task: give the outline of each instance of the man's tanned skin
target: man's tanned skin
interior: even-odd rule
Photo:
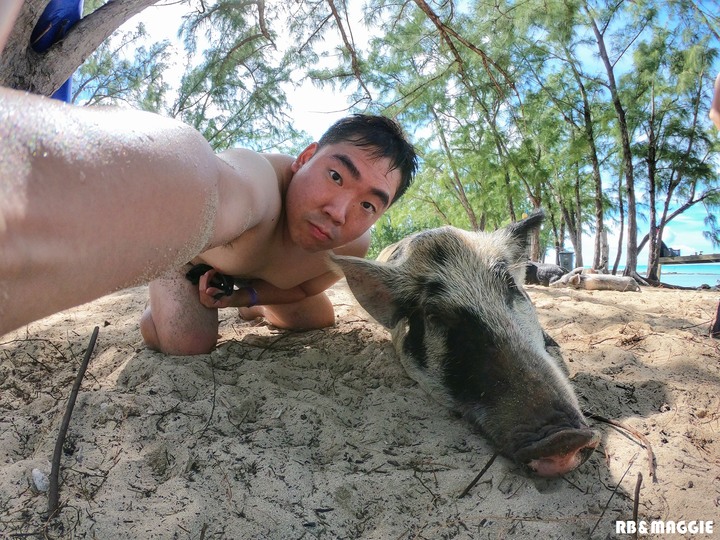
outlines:
[[[230,150],[219,155],[230,166],[250,176],[264,195],[246,217],[245,231],[230,243],[205,251],[190,262],[194,265],[207,265],[213,268],[199,278],[199,290],[186,279],[187,264],[150,283],[150,306],[141,319],[141,329],[147,346],[173,355],[207,353],[217,344],[218,308],[238,307],[243,318],[262,316],[277,327],[297,329],[321,328],[334,324],[334,309],[324,291],[340,278],[331,270],[328,256],[331,252],[364,257],[370,244],[369,229],[407,186],[409,169],[414,171],[414,153],[408,143],[403,140],[398,126],[386,118],[358,115],[341,120],[329,129],[330,134],[340,126],[342,136],[311,144],[295,158],[279,155],[261,155],[248,150]],[[228,297],[213,283],[218,273],[242,280],[244,284]],[[399,168],[395,154],[383,155],[377,148],[386,146],[377,137],[388,131],[406,163]],[[363,137],[360,145],[355,137]]]
[[[406,189],[417,165],[413,149],[393,126],[389,138],[374,142],[375,127],[358,139],[334,138],[311,145],[295,159],[285,156],[263,156],[248,150],[232,150],[216,155],[200,133],[185,124],[150,113],[116,108],[78,107],[0,87],[0,335],[38,319],[129,286],[156,280],[150,287],[151,309],[143,318],[143,333],[152,347],[188,353],[198,350],[177,339],[177,329],[191,327],[197,312],[203,351],[215,343],[209,338],[218,307],[251,305],[256,294],[261,305],[242,311],[244,316],[264,315],[279,326],[314,327],[330,324],[333,312],[322,292],[336,278],[328,272],[327,256],[330,251],[361,255],[367,250],[367,230],[394,199]],[[215,271],[251,280],[255,293],[244,287],[228,297],[215,300],[218,289],[210,285]],[[22,6],[20,0],[7,0],[0,8],[0,53]],[[199,289],[183,277],[189,262],[207,264],[216,268],[200,277]],[[162,287],[167,280],[178,280],[178,286]]]

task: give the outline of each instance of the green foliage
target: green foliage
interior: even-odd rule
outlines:
[[[479,228],[494,228],[523,208],[543,205],[556,219],[558,237],[553,242],[562,247],[566,230],[579,243],[581,234],[597,230],[596,209],[615,217],[626,191],[616,180],[624,175],[619,146],[620,132],[608,89],[607,74],[595,61],[599,45],[589,24],[589,16],[596,17],[602,29],[626,114],[637,169],[640,213],[647,216],[651,199],[655,201],[659,224],[699,202],[714,200],[718,189],[716,167],[711,163],[718,150],[707,137],[707,110],[709,78],[716,70],[717,35],[698,25],[688,6],[653,2],[613,3],[598,2],[587,10],[581,2],[543,0],[519,3],[473,2],[460,7],[452,3],[432,4],[440,29],[414,3],[384,4],[373,12],[382,37],[374,41],[367,57],[371,87],[376,89],[375,102],[398,115],[415,128],[424,160],[419,189],[412,195],[421,215],[437,214],[444,222],[468,228],[474,224],[466,204],[475,212]],[[653,100],[657,117],[657,181],[651,184],[644,161],[648,158],[645,130]],[[603,184],[596,194],[589,143],[596,153],[596,172]],[[392,214],[394,230],[402,230],[403,215]],[[489,65],[479,49],[496,62]],[[404,218],[411,224],[415,213]]]
[[[143,25],[138,25],[134,31],[121,33],[113,40],[105,41],[85,63],[78,69],[73,78],[73,102],[89,105],[106,104],[118,105],[127,104],[149,111],[158,112],[162,110],[169,86],[164,78],[164,72],[168,67],[169,53],[169,42],[154,43],[148,46],[134,46],[147,38],[147,34]],[[125,53],[132,50],[133,54],[132,58],[126,58]]]
[[[265,10],[262,3],[239,3],[233,0],[220,0],[212,4],[202,3],[202,9],[191,13],[186,17],[181,31],[188,56],[188,66],[182,78],[177,98],[169,114],[197,128],[215,149],[220,150],[235,146],[251,147],[260,150],[270,141],[278,141],[297,134],[290,124],[283,85],[289,81],[291,67],[277,54],[274,42],[278,37],[265,26],[273,15]]]
[[[626,128],[631,147],[640,226],[655,231],[695,204],[705,204],[710,216],[717,212],[720,189],[718,182],[719,139],[707,118],[712,80],[720,68],[717,11],[704,0],[637,0],[630,2],[563,0],[477,0],[470,2],[373,1],[361,8],[345,0],[276,3],[194,0],[181,29],[187,62],[178,88],[169,87],[164,77],[169,67],[167,44],[145,45],[124,56],[118,45],[129,47],[141,39],[130,33],[113,48],[105,47],[83,68],[88,82],[82,91],[98,100],[120,100],[181,118],[201,131],[214,147],[243,146],[297,151],[309,141],[291,125],[286,96],[298,83],[309,80],[320,87],[346,92],[357,111],[378,112],[397,118],[411,134],[423,162],[413,188],[374,226],[372,254],[408,233],[427,227],[450,224],[465,228],[493,229],[539,206],[551,216],[540,244],[564,247],[628,213],[626,172],[621,149],[622,131]],[[622,126],[612,96],[610,75],[599,57],[604,45],[627,126]],[[709,218],[710,236],[717,233],[716,223]]]
[[[720,248],[720,224],[718,221],[716,212],[709,211],[704,221],[705,225],[710,229],[706,231],[703,231],[703,235],[710,241],[714,248]],[[719,205],[717,200],[715,203],[715,209]]]

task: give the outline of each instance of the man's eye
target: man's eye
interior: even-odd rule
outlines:
[[[375,206],[372,203],[366,202],[361,203],[361,204],[364,209],[370,212],[374,213],[377,211]]]
[[[338,172],[336,171],[331,171],[330,174],[332,180],[339,185],[342,185],[342,178]]]

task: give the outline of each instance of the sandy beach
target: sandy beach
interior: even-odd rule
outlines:
[[[563,478],[544,480],[528,477],[505,458],[497,458],[465,498],[458,497],[490,459],[493,450],[468,424],[430,399],[404,372],[383,329],[360,308],[342,282],[330,290],[338,314],[335,328],[296,334],[237,319],[235,310],[221,311],[221,343],[211,354],[193,357],[166,356],[144,349],[136,324],[148,298],[145,286],[126,290],[32,324],[0,339],[0,538],[197,539],[338,539],[631,538],[616,534],[616,520],[630,520],[637,501],[638,520],[715,520],[715,534],[666,535],[661,538],[720,538],[720,341],[707,335],[720,292],[644,289],[639,293],[527,287],[547,332],[560,344],[583,409],[637,431],[637,435],[599,420],[590,421],[602,434],[602,444],[587,463]],[[94,326],[100,326],[99,337],[75,407],[63,449],[59,516],[47,522],[47,492],[42,490],[70,390]],[[654,467],[639,435],[646,438],[655,459]]]

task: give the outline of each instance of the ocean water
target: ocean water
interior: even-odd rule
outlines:
[[[663,265],[661,273],[661,282],[672,285],[688,287],[698,287],[702,285],[716,286],[720,286],[720,263],[696,263],[698,264],[672,265]],[[646,265],[638,265],[637,270],[640,275],[644,276],[647,271]]]

